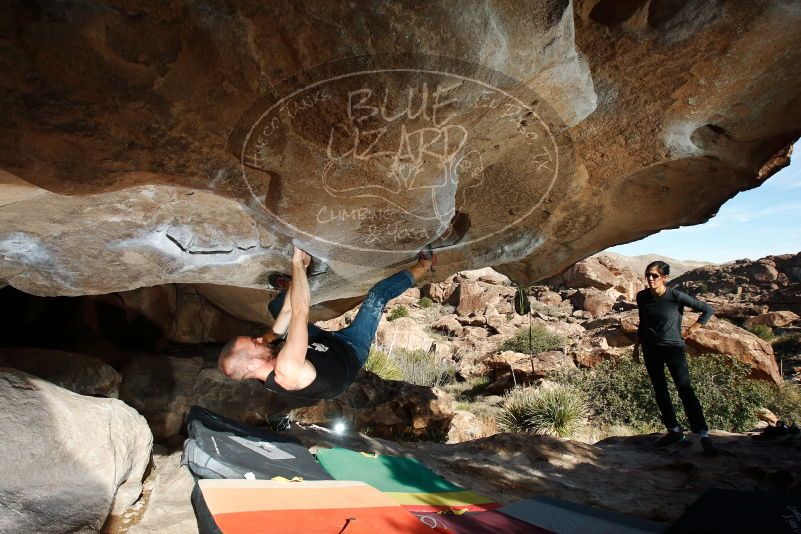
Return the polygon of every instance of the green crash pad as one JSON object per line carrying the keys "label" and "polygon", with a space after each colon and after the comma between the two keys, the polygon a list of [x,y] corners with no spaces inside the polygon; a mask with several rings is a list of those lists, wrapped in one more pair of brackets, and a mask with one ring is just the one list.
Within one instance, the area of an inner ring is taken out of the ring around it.
{"label": "green crash pad", "polygon": [[406,493],[427,493],[460,492],[462,488],[451,483],[439,476],[417,460],[413,458],[367,454],[341,448],[319,449],[316,455],[318,461],[333,478],[339,480],[355,480],[364,482],[383,492]]}

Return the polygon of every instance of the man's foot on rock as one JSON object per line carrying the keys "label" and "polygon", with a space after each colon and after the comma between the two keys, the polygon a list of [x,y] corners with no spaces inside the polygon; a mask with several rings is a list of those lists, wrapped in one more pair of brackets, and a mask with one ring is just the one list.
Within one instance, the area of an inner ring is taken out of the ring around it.
{"label": "man's foot on rock", "polygon": [[430,272],[435,272],[435,268],[437,263],[437,257],[434,253],[430,245],[424,249],[419,252],[417,256],[418,260],[427,261],[431,262],[429,269]]}
{"label": "man's foot on rock", "polygon": [[292,280],[292,276],[280,273],[273,273],[268,276],[268,283],[274,288],[282,292],[288,291],[289,286]]}
{"label": "man's foot on rock", "polygon": [[428,244],[418,254],[418,259],[431,261],[430,272],[435,272],[437,262],[437,258],[433,251],[436,249],[455,245],[464,238],[471,226],[471,221],[469,216],[465,213],[456,211],[444,233]]}
{"label": "man's foot on rock", "polygon": [[685,444],[689,444],[689,441],[684,434],[684,432],[680,431],[669,430],[666,434],[659,438],[655,443],[656,447],[665,447],[676,443],[684,445]]}

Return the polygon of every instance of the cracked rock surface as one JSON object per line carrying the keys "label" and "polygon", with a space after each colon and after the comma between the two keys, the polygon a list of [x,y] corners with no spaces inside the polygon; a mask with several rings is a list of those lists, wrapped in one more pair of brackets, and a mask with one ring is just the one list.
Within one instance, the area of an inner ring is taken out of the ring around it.
{"label": "cracked rock surface", "polygon": [[328,263],[329,269],[311,282],[315,301],[337,316],[376,281],[410,262],[418,249],[444,232],[456,212],[468,214],[472,226],[460,244],[441,252],[438,278],[463,269],[493,266],[521,284],[543,279],[598,251],[672,227],[706,221],[735,193],[757,186],[789,161],[789,146],[799,137],[801,76],[801,6],[794,2],[575,1],[452,3],[375,2],[368,8],[328,2],[166,2],[153,5],[120,0],[108,3],[8,3],[0,8],[0,103],[5,115],[0,133],[0,282],[42,296],[98,294],[168,283],[196,283],[231,287],[221,306],[236,311],[236,295],[268,290],[267,275],[286,270],[293,240]]}

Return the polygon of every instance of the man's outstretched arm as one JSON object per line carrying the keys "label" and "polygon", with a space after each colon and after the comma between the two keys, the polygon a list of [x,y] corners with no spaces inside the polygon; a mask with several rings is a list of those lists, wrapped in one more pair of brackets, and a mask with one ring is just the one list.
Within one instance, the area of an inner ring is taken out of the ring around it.
{"label": "man's outstretched arm", "polygon": [[292,272],[293,280],[288,297],[291,303],[291,316],[289,323],[286,342],[278,354],[275,367],[275,379],[278,384],[287,389],[297,389],[302,376],[306,375],[304,382],[309,383],[314,379],[315,368],[305,359],[308,345],[308,323],[310,303],[310,292],[306,272],[305,259],[309,256],[296,247],[292,260]]}
{"label": "man's outstretched arm", "polygon": [[290,283],[289,290],[281,309],[272,326],[271,331],[277,337],[282,337],[286,335],[291,320],[292,312],[291,298],[289,298],[289,294],[291,294],[292,286],[291,281]]}

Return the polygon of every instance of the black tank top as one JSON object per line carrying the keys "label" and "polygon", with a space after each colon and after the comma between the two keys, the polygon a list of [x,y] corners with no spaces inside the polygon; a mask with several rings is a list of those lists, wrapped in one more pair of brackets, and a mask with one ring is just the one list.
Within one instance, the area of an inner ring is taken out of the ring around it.
{"label": "black tank top", "polygon": [[325,334],[316,338],[309,344],[305,358],[313,365],[316,371],[316,376],[313,382],[304,388],[297,390],[288,390],[276,383],[273,371],[268,375],[264,383],[266,389],[283,397],[289,397],[310,400],[318,400],[335,398],[344,392],[355,379],[360,367],[359,363],[354,353],[346,343],[329,334]]}

